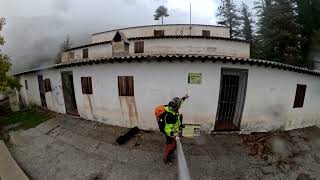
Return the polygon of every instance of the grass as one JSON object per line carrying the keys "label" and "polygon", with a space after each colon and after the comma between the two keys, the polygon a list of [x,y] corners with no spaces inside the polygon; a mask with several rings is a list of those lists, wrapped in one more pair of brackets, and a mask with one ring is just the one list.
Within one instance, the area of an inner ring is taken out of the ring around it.
{"label": "grass", "polygon": [[4,116],[0,117],[0,129],[7,126],[20,123],[19,124],[19,126],[12,129],[27,129],[32,128],[45,121],[53,117],[53,113],[37,108],[30,108],[21,111],[15,112],[11,112]]}

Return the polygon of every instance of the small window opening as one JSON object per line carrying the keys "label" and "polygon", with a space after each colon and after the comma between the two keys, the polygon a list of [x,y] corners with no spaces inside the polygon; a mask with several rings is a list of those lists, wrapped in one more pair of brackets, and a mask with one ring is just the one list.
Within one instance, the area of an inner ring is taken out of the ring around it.
{"label": "small window opening", "polygon": [[86,49],[83,49],[83,58],[88,58],[88,48],[84,48]]}
{"label": "small window opening", "polygon": [[26,79],[25,81],[25,87],[27,91],[28,89],[28,83]]}
{"label": "small window opening", "polygon": [[90,77],[81,77],[82,93],[85,94],[93,94],[92,87],[92,78]]}
{"label": "small window opening", "polygon": [[303,107],[304,103],[306,89],[306,85],[297,84],[296,93],[294,103],[293,108],[298,108]]}
{"label": "small window opening", "polygon": [[69,59],[74,59],[74,52],[70,51],[72,52],[69,52]]}
{"label": "small window opening", "polygon": [[45,92],[49,92],[52,91],[50,79],[46,79],[44,80],[45,88]]}
{"label": "small window opening", "polygon": [[154,30],[154,36],[156,37],[160,37],[164,36],[164,30]]}
{"label": "small window opening", "polygon": [[144,41],[136,41],[134,44],[134,52],[137,53],[144,53]]}
{"label": "small window opening", "polygon": [[118,86],[119,96],[134,96],[134,83],[133,76],[118,76]]}
{"label": "small window opening", "polygon": [[210,31],[208,30],[202,30],[202,36],[205,37],[210,37]]}

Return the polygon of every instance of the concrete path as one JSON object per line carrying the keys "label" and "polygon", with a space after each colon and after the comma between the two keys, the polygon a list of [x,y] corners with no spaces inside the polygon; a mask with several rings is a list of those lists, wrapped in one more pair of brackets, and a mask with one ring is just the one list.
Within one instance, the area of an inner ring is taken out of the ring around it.
{"label": "concrete path", "polygon": [[3,180],[28,180],[28,178],[18,165],[11,155],[7,148],[5,144],[1,139],[0,141],[0,179]]}
{"label": "concrete path", "polygon": [[[121,146],[116,145],[115,141],[117,137],[129,129],[114,127],[86,120],[61,115],[27,131],[12,132],[10,135],[13,146],[11,150],[14,157],[32,179],[58,179],[79,180],[120,179],[177,179],[177,167],[164,165],[162,161],[162,151],[165,140],[162,134],[155,132],[145,132],[140,134],[125,145]],[[239,135],[208,135],[195,139],[182,139],[184,150],[192,179],[296,179],[299,174],[303,173],[312,178],[320,178],[320,130],[316,128],[308,128],[303,130],[290,132],[294,140],[294,147],[297,153],[289,162],[283,163],[270,160],[266,161],[247,154],[251,153],[240,143]]]}

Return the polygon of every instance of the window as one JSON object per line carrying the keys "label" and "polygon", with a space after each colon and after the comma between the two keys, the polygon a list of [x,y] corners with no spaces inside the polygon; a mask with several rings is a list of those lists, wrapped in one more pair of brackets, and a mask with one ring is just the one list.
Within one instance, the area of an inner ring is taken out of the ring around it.
{"label": "window", "polygon": [[45,88],[45,92],[47,92],[52,91],[50,79],[46,79],[44,80]]}
{"label": "window", "polygon": [[306,89],[306,85],[297,84],[297,86],[295,98],[293,108],[298,108],[303,107],[305,95]]}
{"label": "window", "polygon": [[133,76],[118,76],[118,86],[119,96],[134,96],[134,83]]}
{"label": "window", "polygon": [[144,41],[136,41],[134,44],[134,52],[137,53],[144,53]]}
{"label": "window", "polygon": [[84,48],[86,49],[83,49],[83,58],[88,58],[88,48]]}
{"label": "window", "polygon": [[92,87],[92,78],[90,77],[81,77],[82,93],[85,94],[93,94]]}
{"label": "window", "polygon": [[210,37],[210,31],[208,30],[202,30],[202,36],[205,37]]}
{"label": "window", "polygon": [[69,52],[69,59],[74,59],[74,52]]}
{"label": "window", "polygon": [[164,30],[154,30],[154,35],[155,37],[159,37],[164,36]]}
{"label": "window", "polygon": [[25,81],[25,87],[27,91],[28,89],[28,84],[26,79]]}

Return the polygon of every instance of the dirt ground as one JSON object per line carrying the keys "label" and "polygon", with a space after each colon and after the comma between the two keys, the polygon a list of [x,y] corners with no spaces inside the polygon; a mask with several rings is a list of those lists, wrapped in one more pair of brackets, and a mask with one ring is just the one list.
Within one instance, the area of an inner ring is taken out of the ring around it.
{"label": "dirt ground", "polygon": [[[115,143],[118,136],[129,130],[125,128],[115,127],[64,115],[58,116],[31,129],[10,132],[10,141],[12,145],[10,150],[15,159],[31,178],[37,180],[52,179],[67,180],[78,179],[89,180],[112,179],[177,179],[178,174],[176,165],[172,166],[164,165],[162,158],[162,151],[165,140],[162,134],[157,132],[141,132],[126,144],[120,146]],[[182,144],[186,157],[192,179],[305,179],[320,179],[320,129],[316,127],[310,127],[302,129],[279,133],[246,135],[230,134],[220,134],[204,135],[195,139],[182,139]]]}

